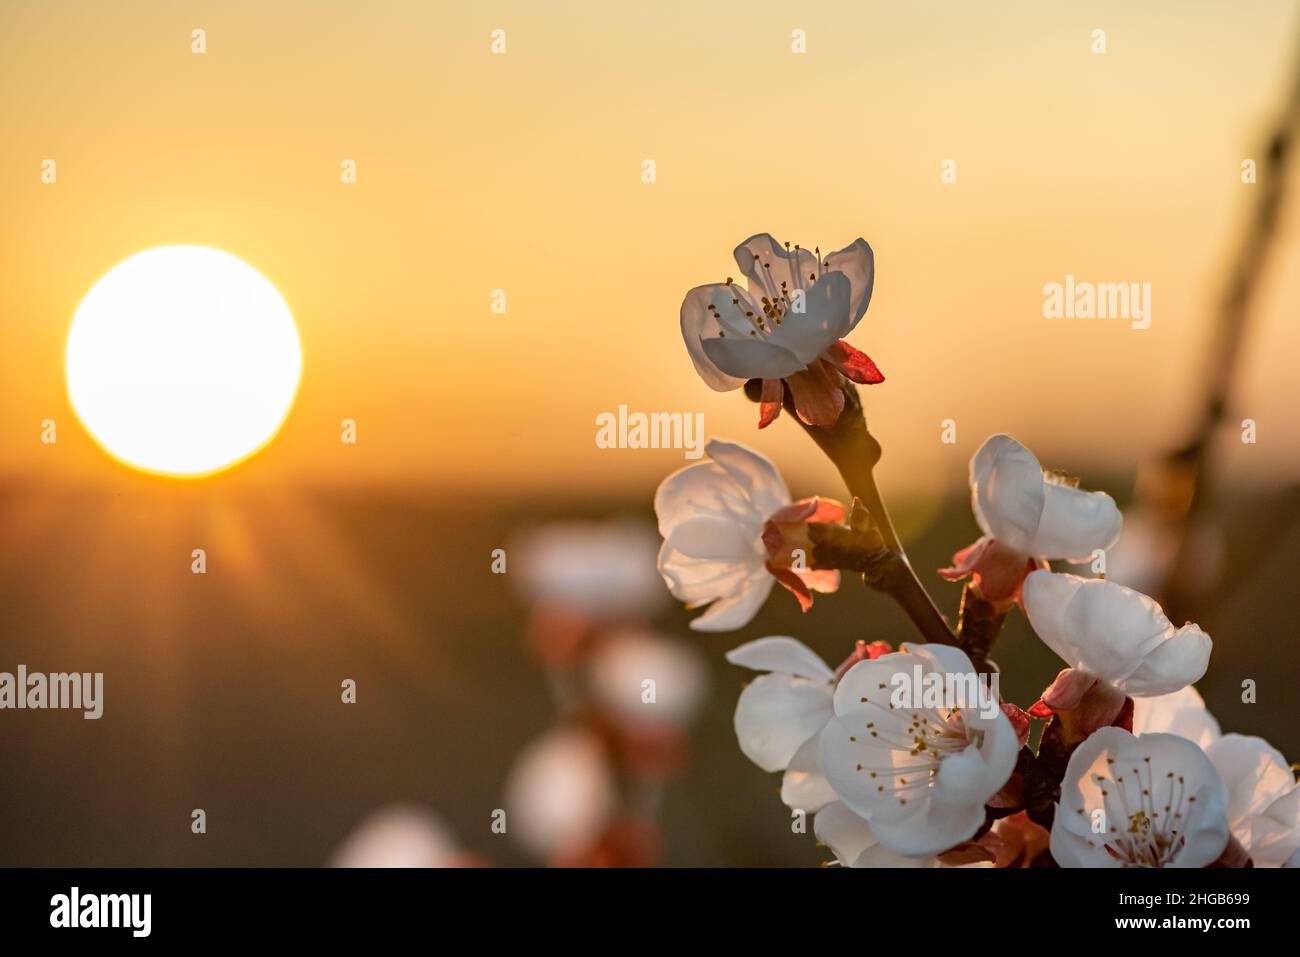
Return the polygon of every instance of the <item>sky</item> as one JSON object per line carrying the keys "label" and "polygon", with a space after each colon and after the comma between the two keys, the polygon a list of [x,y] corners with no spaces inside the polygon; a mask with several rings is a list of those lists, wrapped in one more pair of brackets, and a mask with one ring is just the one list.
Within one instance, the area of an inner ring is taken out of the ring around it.
{"label": "sky", "polygon": [[[650,483],[686,462],[682,451],[598,449],[596,419],[603,411],[704,412],[707,433],[745,441],[777,459],[796,485],[831,474],[790,422],[756,432],[756,409],[738,394],[712,394],[693,373],[677,324],[686,289],[737,273],[730,250],[756,231],[827,250],[867,238],[878,266],[871,309],[848,340],[875,358],[887,381],[864,391],[868,417],[885,450],[886,485],[896,493],[962,486],[968,457],[990,432],[1011,431],[1052,467],[1121,473],[1185,436],[1201,394],[1208,327],[1236,239],[1258,188],[1240,181],[1289,79],[1298,17],[1292,2],[768,3],[585,3],[63,2],[8,0],[0,19],[0,478],[114,483],[123,471],[86,436],[66,400],[62,355],[73,311],[97,278],[138,250],[183,242],[214,246],[245,259],[280,289],[298,324],[305,358],[298,400],[276,441],[236,470],[239,481],[599,492]],[[1220,466],[1240,480],[1294,480],[1300,470],[1295,372],[1300,253],[1294,208],[1288,210],[1245,349],[1236,411],[1258,421],[1259,444],[1221,443]],[[1069,274],[1086,281],[1151,283],[1151,324],[1043,317],[1043,286]],[[357,421],[357,445],[339,442],[342,419]],[[59,423],[58,444],[41,444],[44,418]],[[957,422],[957,443],[940,442],[942,420]],[[41,183],[42,161],[53,158],[58,181]],[[341,183],[343,160],[356,161],[356,183]],[[495,289],[506,290],[506,314],[491,312]],[[506,53],[491,52],[494,29],[505,30]],[[206,53],[190,49],[196,28],[206,30]],[[956,161],[956,183],[941,181],[943,161]],[[792,53],[792,30],[806,35],[806,53]],[[1106,53],[1092,53],[1095,29],[1105,30]],[[655,161],[655,183],[641,181],[644,160]]]}

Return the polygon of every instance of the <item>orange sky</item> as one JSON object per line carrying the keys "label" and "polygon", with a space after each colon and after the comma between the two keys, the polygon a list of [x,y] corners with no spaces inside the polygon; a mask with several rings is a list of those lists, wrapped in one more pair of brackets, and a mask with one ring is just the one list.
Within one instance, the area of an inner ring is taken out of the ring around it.
{"label": "orange sky", "polygon": [[[286,297],[303,335],[304,371],[298,402],[278,440],[239,470],[249,481],[432,482],[489,487],[603,488],[655,479],[683,463],[681,452],[598,450],[595,415],[614,410],[705,412],[707,431],[748,442],[775,456],[796,481],[830,475],[789,422],[757,434],[754,408],[737,395],[711,394],[693,374],[677,329],[685,289],[735,273],[730,248],[756,230],[827,250],[863,235],[877,251],[877,285],[871,309],[850,340],[877,360],[888,380],[866,394],[872,425],[886,447],[887,485],[897,491],[959,485],[970,453],[990,431],[1013,431],[1053,466],[1121,469],[1180,438],[1193,405],[1206,329],[1231,243],[1254,195],[1238,177],[1285,85],[1296,22],[1293,3],[855,3],[494,3],[489,11],[458,3],[158,2],[129,4],[9,2],[0,7],[0,214],[0,475],[110,480],[121,470],[85,436],[65,400],[62,351],[72,312],[93,282],[115,263],[148,246],[193,242],[229,250],[262,271]],[[1258,446],[1224,443],[1226,466],[1242,478],[1294,478],[1300,466],[1296,373],[1300,250],[1291,209],[1262,292],[1258,322],[1247,344],[1240,410],[1260,421]],[[1081,279],[1152,283],[1153,326],[1042,318],[1042,286],[1070,272]],[[358,446],[339,443],[340,419],[358,420]],[[40,444],[40,421],[59,421],[59,445]],[[943,418],[958,421],[957,446],[938,442]],[[507,54],[490,54],[491,29],[507,30]],[[340,184],[342,159],[357,160],[358,183]],[[489,312],[493,289],[507,290],[507,315]],[[940,183],[940,162],[957,160],[958,183]],[[192,54],[190,31],[206,29],[208,53]],[[792,29],[807,31],[807,54],[790,53]],[[1108,53],[1090,52],[1092,29],[1106,29]],[[57,184],[40,183],[45,158],[57,160]],[[639,181],[644,158],[656,160],[657,183]]]}

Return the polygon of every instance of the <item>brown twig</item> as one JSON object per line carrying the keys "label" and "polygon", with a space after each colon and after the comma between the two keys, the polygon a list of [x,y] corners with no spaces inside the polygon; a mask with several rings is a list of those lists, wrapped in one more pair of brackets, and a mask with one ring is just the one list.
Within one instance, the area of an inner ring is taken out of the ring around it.
{"label": "brown twig", "polygon": [[[874,468],[882,454],[881,446],[869,432],[857,388],[845,380],[841,386],[845,399],[845,406],[835,425],[829,428],[810,425],[798,417],[789,391],[785,390],[784,409],[798,423],[835,465],[852,496],[859,500],[875,524],[887,550],[864,580],[872,587],[888,595],[901,607],[926,641],[954,645],[959,644],[956,635],[912,569],[874,478]],[[758,390],[752,381],[746,385],[746,392],[752,399],[758,399]]]}
{"label": "brown twig", "polygon": [[973,585],[968,582],[963,589],[958,618],[957,634],[959,646],[968,656],[978,672],[986,673],[992,670],[989,665],[989,655],[1005,621],[1007,610],[979,595]]}

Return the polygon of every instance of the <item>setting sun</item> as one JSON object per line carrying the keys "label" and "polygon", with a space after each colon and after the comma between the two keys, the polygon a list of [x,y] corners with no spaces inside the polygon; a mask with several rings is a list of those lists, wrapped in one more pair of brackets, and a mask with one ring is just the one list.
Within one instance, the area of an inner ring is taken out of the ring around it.
{"label": "setting sun", "polygon": [[229,253],[200,246],[168,246],[140,252],[115,266],[91,288],[76,311],[69,334],[66,356],[67,387],[72,406],[89,432],[112,456],[138,469],[166,475],[194,477],[227,468],[261,448],[275,435],[293,403],[302,370],[301,346],[291,313],[275,287],[255,269]]}

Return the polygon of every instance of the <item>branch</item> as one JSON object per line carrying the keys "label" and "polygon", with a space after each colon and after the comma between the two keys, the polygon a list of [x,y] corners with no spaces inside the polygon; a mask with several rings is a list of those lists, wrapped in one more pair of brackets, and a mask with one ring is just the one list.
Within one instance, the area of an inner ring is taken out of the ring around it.
{"label": "branch", "polygon": [[959,621],[957,632],[960,647],[967,655],[978,672],[987,673],[996,669],[989,661],[988,656],[1002,628],[1008,609],[987,600],[980,595],[969,581],[963,589],[958,617]]}
{"label": "branch", "polygon": [[[888,595],[900,606],[927,642],[957,645],[958,639],[911,567],[874,478],[874,468],[882,454],[881,446],[869,432],[856,386],[844,380],[841,385],[846,404],[835,425],[829,428],[809,425],[798,417],[789,390],[784,390],[784,408],[832,461],[852,496],[858,500],[869,515],[886,548],[863,578],[871,587]],[[752,399],[758,399],[759,380],[751,380],[746,386],[746,394]]]}

